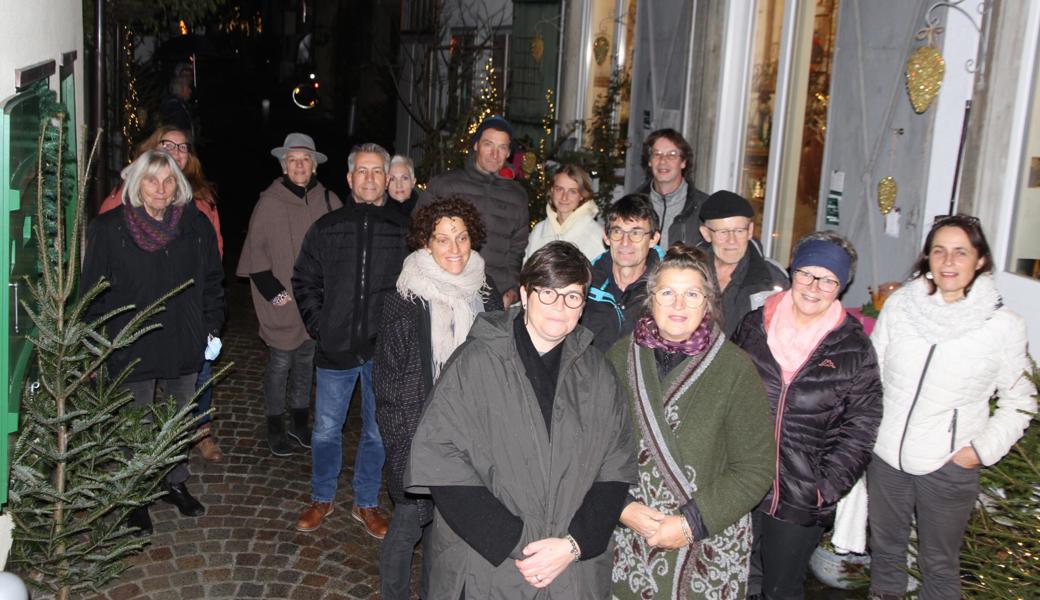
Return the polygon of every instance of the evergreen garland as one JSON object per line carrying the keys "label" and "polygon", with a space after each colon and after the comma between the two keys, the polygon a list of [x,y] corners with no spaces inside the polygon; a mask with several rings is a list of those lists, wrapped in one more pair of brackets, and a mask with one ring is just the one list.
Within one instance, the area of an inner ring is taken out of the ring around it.
{"label": "evergreen garland", "polygon": [[[134,364],[111,377],[102,366],[113,351],[127,346],[159,325],[147,322],[162,310],[165,301],[192,283],[188,281],[137,313],[124,328],[109,339],[103,326],[115,315],[134,310],[133,306],[121,307],[90,323],[81,320],[91,301],[111,284],[103,280],[77,298],[79,255],[87,169],[80,172],[78,193],[68,179],[75,162],[64,153],[66,115],[56,104],[44,105],[41,135],[39,139],[35,233],[40,271],[38,278],[25,280],[31,299],[22,303],[36,329],[29,337],[33,345],[35,374],[27,378],[22,397],[20,430],[12,456],[10,499],[7,508],[15,523],[14,543],[7,567],[20,572],[29,584],[64,600],[101,587],[130,567],[125,561],[148,543],[124,525],[129,512],[160,497],[159,485],[166,472],[183,459],[196,427],[191,402],[177,412],[173,401],[158,402],[144,409],[131,406],[131,395],[122,387]],[[66,232],[60,206],[71,200],[74,213],[73,229]]]}

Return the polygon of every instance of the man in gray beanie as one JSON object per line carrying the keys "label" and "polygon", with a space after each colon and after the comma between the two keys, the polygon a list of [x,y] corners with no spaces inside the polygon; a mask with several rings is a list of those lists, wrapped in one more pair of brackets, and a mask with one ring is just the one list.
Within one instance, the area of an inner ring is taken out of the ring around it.
{"label": "man in gray beanie", "polygon": [[716,276],[722,296],[721,304],[724,320],[723,329],[726,336],[731,337],[746,314],[762,305],[767,297],[789,287],[789,282],[783,269],[763,256],[761,249],[754,238],[753,208],[746,199],[733,192],[722,190],[710,195],[701,207],[700,218],[703,222],[699,229],[707,250],[712,258],[711,264]]}

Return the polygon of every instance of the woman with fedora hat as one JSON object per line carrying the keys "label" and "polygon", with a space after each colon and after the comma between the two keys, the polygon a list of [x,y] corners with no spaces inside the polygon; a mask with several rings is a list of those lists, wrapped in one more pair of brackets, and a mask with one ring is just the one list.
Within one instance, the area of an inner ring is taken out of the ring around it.
{"label": "woman with fedora hat", "polygon": [[253,301],[260,328],[260,336],[269,348],[269,358],[264,375],[264,392],[268,445],[275,456],[291,455],[284,419],[289,381],[288,404],[293,418],[287,434],[305,449],[310,447],[309,411],[315,343],[308,335],[292,296],[291,278],[294,264],[307,230],[319,217],[342,206],[340,199],[316,179],[316,167],[327,161],[327,156],[317,151],[312,137],[301,133],[289,133],[282,146],[271,149],[271,154],[279,160],[284,174],[262,192],[253,212],[236,274],[250,279]]}

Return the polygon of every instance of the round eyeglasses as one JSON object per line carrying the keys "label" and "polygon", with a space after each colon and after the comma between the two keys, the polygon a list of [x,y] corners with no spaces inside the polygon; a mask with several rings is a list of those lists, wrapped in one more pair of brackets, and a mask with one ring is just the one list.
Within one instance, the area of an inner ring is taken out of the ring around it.
{"label": "round eyeglasses", "polygon": [[582,293],[573,291],[563,293],[551,288],[533,288],[541,303],[547,305],[552,305],[556,303],[558,298],[562,297],[564,305],[568,308],[575,309],[582,307],[585,302],[585,298]]}
{"label": "round eyeglasses", "polygon": [[677,290],[670,288],[660,288],[654,292],[653,296],[658,303],[665,306],[676,306],[681,298],[684,307],[693,309],[700,308],[704,303],[705,297],[701,290],[694,288],[683,290]]}

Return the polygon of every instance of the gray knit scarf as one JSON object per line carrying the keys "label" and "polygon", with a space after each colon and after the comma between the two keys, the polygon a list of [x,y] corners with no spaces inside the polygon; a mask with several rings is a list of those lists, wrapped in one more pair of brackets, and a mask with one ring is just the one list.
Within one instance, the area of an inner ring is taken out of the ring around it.
{"label": "gray knit scarf", "polygon": [[464,342],[477,313],[481,311],[484,301],[490,293],[486,283],[485,260],[475,251],[471,252],[469,259],[461,274],[455,275],[448,273],[437,264],[428,249],[418,249],[405,258],[396,286],[399,293],[407,300],[419,298],[430,306],[432,352],[434,379],[439,375],[441,368],[457,347]]}

